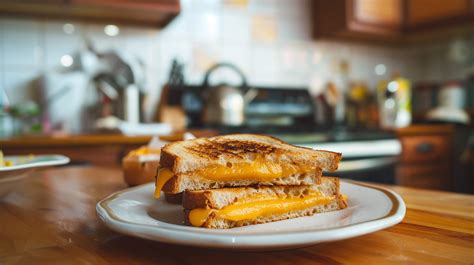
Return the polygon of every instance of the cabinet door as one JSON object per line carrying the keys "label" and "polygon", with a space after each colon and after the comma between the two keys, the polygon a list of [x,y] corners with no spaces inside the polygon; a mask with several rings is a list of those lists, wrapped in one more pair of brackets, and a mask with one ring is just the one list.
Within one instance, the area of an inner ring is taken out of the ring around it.
{"label": "cabinet door", "polygon": [[369,32],[381,34],[395,34],[399,32],[403,24],[403,0],[386,0],[382,1],[376,0],[349,0],[347,8],[348,26],[351,30],[365,32]]}
{"label": "cabinet door", "polygon": [[[313,8],[314,24],[313,28],[315,37],[334,37],[349,40],[378,41],[404,44],[408,42],[415,42],[428,41],[429,37],[442,36],[447,31],[438,31],[439,28],[448,27],[461,27],[465,32],[474,20],[474,0],[329,0],[312,0]],[[422,32],[431,34],[417,34]]]}
{"label": "cabinet door", "polygon": [[446,163],[438,163],[435,165],[431,164],[409,165],[401,165],[397,166],[396,171],[396,185],[406,186],[425,189],[452,190],[453,181],[452,177],[453,173],[450,166]]}
{"label": "cabinet door", "polygon": [[178,15],[180,8],[179,0],[81,0],[26,0],[22,1],[8,0],[0,0],[0,14],[5,14],[35,17],[70,19],[81,19],[90,22],[130,24],[158,27],[166,25],[171,19]]}
{"label": "cabinet door", "polygon": [[432,24],[439,22],[459,19],[460,17],[464,17],[472,13],[472,9],[473,1],[469,0],[407,0],[407,25],[410,27],[416,27],[416,26]]}

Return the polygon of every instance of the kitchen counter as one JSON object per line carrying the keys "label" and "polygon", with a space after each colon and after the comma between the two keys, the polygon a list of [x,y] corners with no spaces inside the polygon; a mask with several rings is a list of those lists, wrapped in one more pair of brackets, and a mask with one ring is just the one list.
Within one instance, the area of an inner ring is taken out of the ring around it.
{"label": "kitchen counter", "polygon": [[317,245],[301,249],[273,252],[239,253],[170,245],[122,235],[108,229],[100,222],[95,212],[95,204],[104,197],[116,191],[126,188],[120,168],[86,167],[69,167],[49,169],[35,173],[15,192],[0,201],[0,264],[256,264],[399,264],[403,263],[416,264],[466,264],[474,262],[474,196],[399,187],[391,187],[405,199],[407,207],[406,217],[400,224],[385,230],[347,240]]}
{"label": "kitchen counter", "polygon": [[[150,140],[152,136],[130,136],[118,134],[92,134],[88,135],[74,135],[52,136],[38,136],[20,137],[5,139],[0,139],[0,149],[7,155],[44,154],[62,154],[68,156],[71,160],[71,164],[87,164],[99,166],[109,166],[114,167],[121,164],[121,159],[131,150],[147,144]],[[190,131],[198,137],[202,137],[217,134],[213,131],[200,130]],[[170,136],[166,136],[167,140],[178,140],[183,135],[178,133]]]}
{"label": "kitchen counter", "polygon": [[[99,166],[119,166],[122,158],[131,150],[147,144],[150,140],[151,136],[129,136],[118,134],[91,134],[86,135],[46,136],[39,136],[21,137],[6,139],[0,139],[0,149],[7,155],[44,154],[62,154],[70,157],[73,164],[87,164]],[[396,158],[401,152],[400,144],[393,134],[381,131],[365,132],[336,132],[275,135],[293,144],[311,148],[330,150],[344,153],[344,159],[371,158],[365,164],[357,162],[356,168],[365,167],[367,163],[384,164],[393,164]],[[217,131],[198,129],[190,131],[198,137],[217,135]],[[341,171],[354,168],[355,166],[342,164]]]}
{"label": "kitchen counter", "polygon": [[[47,147],[57,147],[80,146],[118,145],[143,145],[148,143],[152,137],[150,136],[132,136],[120,134],[107,134],[102,134],[67,135],[49,136],[29,136],[0,139],[0,147],[5,148],[24,148]],[[197,136],[202,137],[216,134],[216,132],[208,130],[193,130],[190,132]],[[179,133],[170,136],[172,137],[179,136]]]}
{"label": "kitchen counter", "polygon": [[51,154],[62,154],[68,156],[71,160],[71,164],[85,165],[83,164],[102,166],[119,166],[122,158],[131,150],[147,144],[151,138],[150,136],[126,136],[118,134],[95,134],[93,135],[73,135],[49,137],[47,136],[35,136],[13,138],[0,140],[0,148],[5,155]]}
{"label": "kitchen counter", "polygon": [[127,136],[119,134],[92,134],[88,135],[72,135],[50,136],[34,136],[16,137],[4,139],[0,139],[0,146],[3,148],[15,148],[50,147],[60,146],[62,147],[69,146],[80,146],[103,145],[107,144],[128,145],[142,145],[147,143],[152,138],[149,136]]}

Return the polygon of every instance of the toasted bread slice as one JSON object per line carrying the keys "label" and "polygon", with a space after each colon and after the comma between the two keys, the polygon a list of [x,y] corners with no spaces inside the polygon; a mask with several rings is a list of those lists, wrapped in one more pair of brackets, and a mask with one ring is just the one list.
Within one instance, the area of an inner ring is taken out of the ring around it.
{"label": "toasted bread slice", "polygon": [[322,175],[322,170],[319,168],[314,168],[313,171],[299,174],[293,174],[286,177],[277,178],[270,181],[264,181],[257,179],[233,180],[224,180],[218,181],[207,179],[197,174],[180,174],[176,175],[167,182],[162,189],[166,194],[182,192],[186,190],[198,190],[217,189],[227,187],[236,187],[259,186],[291,185],[310,185],[319,183]]}
{"label": "toasted bread slice", "polygon": [[[263,187],[254,188],[250,187],[244,188],[228,188],[215,190],[197,191],[188,191],[184,192],[183,201],[183,206],[185,209],[185,219],[188,224],[192,223],[190,216],[191,211],[203,209],[207,212],[199,226],[209,228],[218,228],[222,229],[276,221],[293,218],[312,215],[318,213],[332,211],[342,209],[347,207],[347,201],[345,197],[339,193],[339,182],[338,178],[330,177],[324,177],[321,185],[297,186],[285,186]],[[286,211],[269,212],[249,218],[235,220],[231,220],[221,216],[219,212],[239,204],[246,206],[245,202],[256,203],[262,205],[268,204],[268,198],[308,198],[315,194],[324,199],[321,203],[309,204],[302,208],[289,209]],[[258,198],[256,202],[254,198]]]}
{"label": "toasted bread slice", "polygon": [[[244,134],[237,134],[233,135],[226,135],[208,138],[201,138],[188,141],[174,142],[163,147],[160,160],[160,166],[171,170],[174,175],[163,187],[163,192],[176,193],[186,190],[196,190],[255,185],[307,185],[320,183],[321,169],[332,171],[337,169],[342,154],[334,152],[315,150],[291,145],[273,137],[260,135]],[[217,166],[228,167],[237,166],[241,163],[253,163],[257,157],[261,157],[264,161],[281,165],[294,165],[311,169],[304,172],[291,174],[270,180],[263,181],[257,178],[253,179],[211,180],[198,171],[208,167]]]}
{"label": "toasted bread slice", "polygon": [[160,161],[160,166],[171,168],[174,173],[182,173],[195,171],[212,164],[226,165],[228,163],[238,163],[244,161],[251,161],[258,154],[265,156],[266,159],[273,161],[277,159],[286,162],[291,162],[305,164],[331,171],[337,170],[339,162],[341,158],[341,153],[328,151],[316,150],[309,148],[293,146],[276,138],[269,136],[249,134],[233,134],[213,137],[209,138],[200,138],[192,140],[174,142],[163,146]]}
{"label": "toasted bread slice", "polygon": [[279,197],[291,195],[289,196],[297,197],[316,191],[320,192],[322,195],[329,196],[339,194],[339,179],[336,177],[323,177],[320,185],[281,186],[242,187],[240,188],[228,188],[193,191],[184,191],[182,204],[185,209],[205,208],[216,209],[220,209],[246,197],[259,196],[273,196],[275,195]]}
{"label": "toasted bread slice", "polygon": [[177,194],[169,193],[165,193],[165,199],[168,203],[177,204],[182,204],[183,194],[183,192],[179,193],[175,193]]}

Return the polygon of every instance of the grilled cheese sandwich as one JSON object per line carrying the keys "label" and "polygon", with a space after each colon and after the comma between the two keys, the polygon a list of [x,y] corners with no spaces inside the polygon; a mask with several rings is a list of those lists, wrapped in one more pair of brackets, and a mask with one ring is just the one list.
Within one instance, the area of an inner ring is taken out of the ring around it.
{"label": "grilled cheese sandwich", "polygon": [[339,193],[339,182],[337,178],[323,177],[323,183],[319,185],[281,187],[283,186],[252,188],[254,187],[240,188],[234,188],[199,191],[185,191],[183,201],[188,223],[196,227],[219,228],[229,228],[244,225],[262,223],[291,218],[294,216],[299,216],[310,215],[317,212],[324,212],[341,209],[347,207],[347,198]]}
{"label": "grilled cheese sandwich", "polygon": [[346,198],[339,193],[339,178],[322,177],[322,169],[332,171],[336,169],[341,158],[341,153],[296,147],[272,137],[259,135],[240,134],[197,139],[172,143],[163,147],[161,151],[160,163],[155,179],[155,197],[159,198],[164,191],[165,195],[183,193],[182,203],[186,217],[185,221],[192,226],[210,228],[229,228],[275,221],[341,209],[347,207]]}
{"label": "grilled cheese sandwich", "polygon": [[[225,165],[214,165],[198,170],[192,173],[200,176],[205,179],[215,181],[222,181],[245,180],[256,181],[260,182],[269,181],[287,176],[300,175],[313,172],[316,168],[302,164],[286,164],[265,160],[262,156],[258,156],[255,160],[251,162],[237,163],[233,164],[229,163]],[[155,197],[159,199],[163,185],[175,176],[170,168],[160,168],[157,173],[156,182]]]}
{"label": "grilled cheese sandwich", "polygon": [[335,170],[341,157],[340,153],[316,150],[293,146],[272,137],[259,135],[242,134],[240,135],[228,135],[190,140],[171,143],[162,148],[160,164],[156,179],[156,189],[155,196],[159,198],[161,190],[170,193],[178,193],[187,190],[197,190],[256,185],[308,185],[320,183],[322,173],[322,169]]}
{"label": "grilled cheese sandwich", "polygon": [[242,220],[254,221],[261,217],[277,214],[282,214],[288,212],[302,210],[311,207],[328,204],[335,199],[335,196],[322,196],[319,194],[315,194],[292,198],[266,198],[244,203],[235,203],[218,210],[202,208],[194,209],[189,212],[189,221],[191,225],[201,227],[212,213],[218,218],[233,221],[244,221]]}

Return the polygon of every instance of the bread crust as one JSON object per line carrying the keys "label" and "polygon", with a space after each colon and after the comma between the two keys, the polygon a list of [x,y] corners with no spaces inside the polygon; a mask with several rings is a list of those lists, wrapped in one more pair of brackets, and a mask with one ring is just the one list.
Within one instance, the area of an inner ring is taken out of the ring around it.
{"label": "bread crust", "polygon": [[167,145],[165,145],[162,149],[160,157],[160,161],[159,163],[161,167],[165,167],[169,168],[173,170],[173,169],[175,162],[175,161],[179,160],[179,156],[175,155],[174,154],[169,152],[163,151]]}
{"label": "bread crust", "polygon": [[[216,164],[225,165],[232,162],[253,161],[255,155],[262,155],[267,159],[281,163],[291,163],[304,165],[319,171],[310,176],[291,176],[264,183],[266,185],[301,185],[320,184],[322,168],[330,170],[336,170],[341,157],[340,153],[318,150],[290,145],[274,137],[250,134],[233,134],[207,138],[199,138],[194,140],[174,142],[166,145],[162,148],[160,162],[160,166],[170,168],[176,175],[163,186],[163,192],[176,193],[186,190],[196,190],[255,185],[263,183],[259,181],[212,181],[192,173],[197,170]],[[300,182],[294,178],[302,179]]]}
{"label": "bread crust", "polygon": [[182,204],[183,197],[183,193],[181,193],[183,192],[174,194],[170,193],[165,193],[165,199],[168,203],[177,204]]}
{"label": "bread crust", "polygon": [[[306,163],[310,165],[318,166],[326,170],[335,171],[343,154],[335,152],[322,150],[314,150],[310,148],[294,146],[287,143],[274,137],[254,134],[232,134],[206,138],[198,138],[193,140],[173,142],[164,146],[161,151],[160,166],[170,168],[176,173],[183,173],[195,170],[213,164],[225,162],[233,158],[240,161],[249,154],[255,154],[264,155],[268,160],[270,157],[279,159],[284,156],[288,159],[297,163]],[[186,161],[183,158],[184,154],[204,164],[195,163],[197,168],[185,166]],[[310,157],[317,159],[314,160],[306,159]],[[179,156],[178,152],[182,152]]]}

